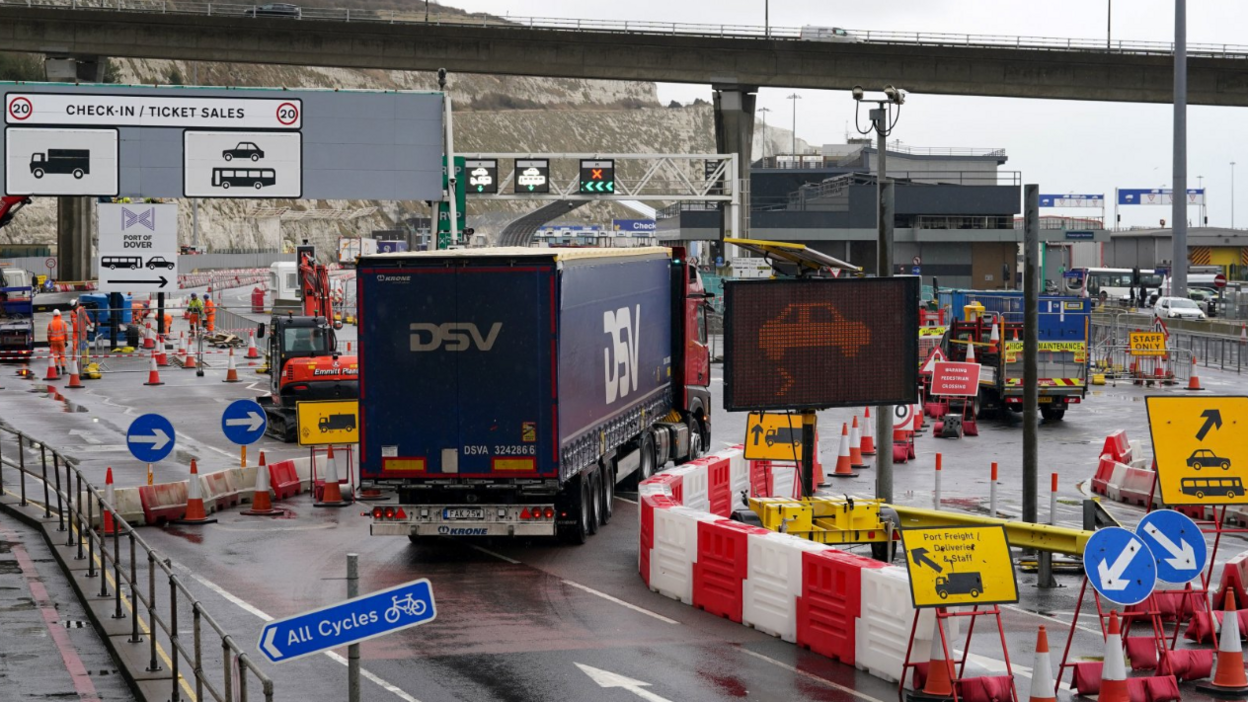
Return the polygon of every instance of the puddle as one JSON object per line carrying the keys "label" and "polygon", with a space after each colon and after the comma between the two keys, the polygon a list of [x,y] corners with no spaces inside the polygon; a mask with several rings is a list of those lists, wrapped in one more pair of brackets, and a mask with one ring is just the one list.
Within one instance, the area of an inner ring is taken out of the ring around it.
{"label": "puddle", "polygon": [[193,544],[202,544],[204,539],[201,533],[194,531],[186,531],[177,526],[167,525],[164,528],[165,533],[182,538]]}
{"label": "puddle", "polygon": [[89,412],[87,408],[70,401],[66,397],[62,395],[56,387],[51,385],[36,386],[26,392],[40,394],[50,399],[53,399],[62,403],[62,411],[66,413],[84,413]]}

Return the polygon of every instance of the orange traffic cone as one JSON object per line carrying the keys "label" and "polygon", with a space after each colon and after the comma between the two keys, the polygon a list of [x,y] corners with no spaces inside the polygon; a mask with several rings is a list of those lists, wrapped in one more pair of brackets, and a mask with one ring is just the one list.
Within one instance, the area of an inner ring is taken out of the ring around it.
{"label": "orange traffic cone", "polygon": [[149,369],[149,378],[145,385],[148,386],[157,386],[165,384],[161,380],[159,375],[158,366],[155,354],[153,354],[151,358]]}
{"label": "orange traffic cone", "polygon": [[270,476],[264,452],[260,451],[259,464],[257,468],[257,476],[250,509],[242,512],[242,514],[252,516],[274,516],[284,514],[283,510],[273,508],[270,492]]}
{"label": "orange traffic cone", "polygon": [[229,350],[228,357],[227,376],[223,382],[231,383],[240,382],[235,362],[233,349],[232,346]]}
{"label": "orange traffic cone", "polygon": [[865,466],[862,456],[861,448],[862,438],[857,416],[854,415],[852,422],[849,441],[851,466],[856,468]]}
{"label": "orange traffic cone", "polygon": [[326,461],[327,465],[321,498],[320,502],[315,502],[313,506],[324,507],[345,507],[348,503],[343,498],[339,481],[337,463],[332,444],[328,449]]}
{"label": "orange traffic cone", "polygon": [[1038,632],[1035,661],[1033,667],[1029,702],[1056,702],[1056,692],[1057,686],[1053,678],[1047,635],[1045,627],[1041,625]]}
{"label": "orange traffic cone", "polygon": [[196,360],[194,348],[195,339],[191,339],[188,344],[185,350],[185,354],[182,359],[182,365],[183,369],[196,369]]}
{"label": "orange traffic cone", "polygon": [[843,427],[837,461],[835,469],[831,476],[841,478],[857,477],[858,473],[852,471],[852,466],[849,431],[848,424],[843,423]]}
{"label": "orange traffic cone", "polygon": [[1248,680],[1245,675],[1245,667],[1234,593],[1233,588],[1228,588],[1224,605],[1224,613],[1216,660],[1216,669],[1214,679],[1210,682],[1198,683],[1196,687],[1200,691],[1218,696],[1228,696],[1242,699],[1248,690]]}
{"label": "orange traffic cone", "polygon": [[965,359],[965,363],[977,363],[976,359],[975,348],[974,343],[968,341],[967,346],[967,351]]}
{"label": "orange traffic cone", "polygon": [[1197,358],[1193,355],[1192,357],[1190,370],[1189,381],[1187,388],[1190,391],[1199,391],[1204,389],[1201,386],[1197,368]]}
{"label": "orange traffic cone", "polygon": [[143,349],[153,349],[155,346],[155,339],[150,321],[145,324],[145,332],[143,342]]}
{"label": "orange traffic cone", "polygon": [[249,343],[246,355],[246,359],[256,359],[260,358],[255,342],[255,330],[251,329],[249,337]]}
{"label": "orange traffic cone", "polygon": [[812,459],[812,470],[819,486],[822,487],[829,485],[828,474],[821,459],[822,455],[819,440],[818,430],[815,431],[814,446],[815,450]]}
{"label": "orange traffic cone", "polygon": [[1119,619],[1116,610],[1111,610],[1108,636],[1106,640],[1098,702],[1131,702],[1127,686]]}
{"label": "orange traffic cone", "polygon": [[166,340],[164,336],[160,334],[154,356],[157,363],[158,367],[166,367],[169,365],[166,350]]}
{"label": "orange traffic cone", "polygon": [[864,422],[861,446],[860,451],[865,456],[871,456],[876,454],[875,440],[874,437],[875,429],[874,424],[871,420],[871,410],[869,406],[865,408],[864,417]]}
{"label": "orange traffic cone", "polygon": [[116,508],[115,497],[115,491],[111,466],[107,468],[105,487],[105,498],[106,506],[102,507],[103,516],[103,534],[116,534],[118,525],[115,522],[113,513]]}
{"label": "orange traffic cone", "polygon": [[58,373],[54,355],[50,355],[49,357],[47,370],[45,374],[45,380],[54,381],[59,379],[59,375]]}
{"label": "orange traffic cone", "polygon": [[67,389],[81,389],[85,387],[81,382],[79,369],[76,357],[71,355],[69,358],[68,373],[69,376],[68,383],[65,387]]}
{"label": "orange traffic cone", "polygon": [[1241,323],[1241,328],[1240,343],[1244,344],[1248,343],[1248,324]]}
{"label": "orange traffic cone", "polygon": [[217,519],[208,517],[206,513],[202,493],[202,488],[198,473],[196,460],[192,459],[190,469],[187,492],[188,497],[187,508],[184,518],[174,521],[179,524],[199,524],[216,523]]}
{"label": "orange traffic cone", "polygon": [[953,697],[953,677],[952,666],[947,659],[945,651],[945,644],[942,640],[939,619],[938,619],[932,636],[927,678],[922,692],[924,696],[939,697]]}
{"label": "orange traffic cone", "polygon": [[993,354],[998,353],[1000,338],[998,324],[992,324],[991,328],[988,352]]}

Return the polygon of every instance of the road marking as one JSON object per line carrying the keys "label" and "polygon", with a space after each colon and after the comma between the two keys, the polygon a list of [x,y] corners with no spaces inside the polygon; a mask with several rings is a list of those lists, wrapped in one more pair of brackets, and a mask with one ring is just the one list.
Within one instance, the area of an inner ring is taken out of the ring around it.
{"label": "road marking", "polygon": [[613,498],[630,504],[636,505],[640,504],[637,501],[621,497],[617,495]]}
{"label": "road marking", "polygon": [[[577,582],[566,579],[559,579],[562,583],[640,613],[670,624],[679,625],[680,622],[657,613]],[[524,565],[522,562],[474,544],[470,544],[471,548],[514,565]]]}
{"label": "road marking", "polygon": [[[274,617],[271,616],[213,582],[180,563],[176,563],[175,568],[183,571],[201,584],[242,609],[266,622],[274,621]],[[421,702],[403,690],[373,673],[361,667],[360,672],[362,676],[373,682],[406,702]],[[348,665],[348,659],[332,651],[325,651],[324,655],[343,665]]]}
{"label": "road marking", "polygon": [[738,648],[740,652],[764,661],[783,669],[801,676],[807,679],[827,686],[840,691],[867,702],[885,702],[885,701],[831,681],[814,674],[801,670],[793,666],[748,649]]}
{"label": "road marking", "polygon": [[[1050,616],[1026,610],[1014,605],[1001,605],[1003,609],[1008,609],[1022,614],[1032,616],[1059,624],[1064,627],[1069,627],[1070,623]],[[1082,631],[1093,634],[1097,636],[1102,636],[1102,632],[1082,626],[1075,627]]]}

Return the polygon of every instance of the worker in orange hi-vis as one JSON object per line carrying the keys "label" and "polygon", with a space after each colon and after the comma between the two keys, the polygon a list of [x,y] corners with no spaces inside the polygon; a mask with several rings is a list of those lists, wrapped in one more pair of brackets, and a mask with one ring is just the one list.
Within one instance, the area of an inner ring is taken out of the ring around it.
{"label": "worker in orange hi-vis", "polygon": [[87,309],[76,299],[71,302],[73,306],[70,315],[70,321],[72,333],[72,344],[71,353],[78,359],[80,366],[85,364],[85,353],[88,341],[89,323]]}
{"label": "worker in orange hi-vis", "polygon": [[59,309],[54,311],[52,320],[48,323],[47,336],[51,354],[59,373],[64,373],[66,366],[65,351],[68,338],[68,330]]}
{"label": "worker in orange hi-vis", "polygon": [[205,321],[204,327],[206,332],[210,333],[214,332],[215,325],[216,307],[215,303],[211,300],[210,295],[205,294],[204,299]]}

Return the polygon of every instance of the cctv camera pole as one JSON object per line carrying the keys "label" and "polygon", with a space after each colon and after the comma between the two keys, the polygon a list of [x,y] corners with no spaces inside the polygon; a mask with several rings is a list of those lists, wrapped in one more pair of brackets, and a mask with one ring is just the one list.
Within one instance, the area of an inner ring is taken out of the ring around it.
{"label": "cctv camera pole", "polygon": [[446,162],[448,190],[444,195],[449,201],[449,238],[451,247],[458,245],[457,210],[457,175],[455,169],[451,97],[446,90],[446,69],[440,68],[438,72],[438,80],[439,88],[443,93],[446,128]]}
{"label": "cctv camera pole", "polygon": [[1187,97],[1187,69],[1185,0],[1175,0],[1175,25],[1173,123],[1173,160],[1172,219],[1173,223],[1171,288],[1170,295],[1183,298],[1188,297],[1187,282],[1187,153],[1186,149],[1187,131],[1186,115]]}
{"label": "cctv camera pole", "polygon": [[[894,231],[893,202],[894,191],[892,182],[886,179],[886,158],[887,114],[884,102],[879,102],[870,114],[877,137],[877,276],[884,278],[891,277],[893,265],[892,260]],[[894,410],[892,406],[882,405],[876,408],[876,438],[883,445],[877,450],[876,463],[876,498],[891,503],[893,499],[893,479],[892,446]]]}

